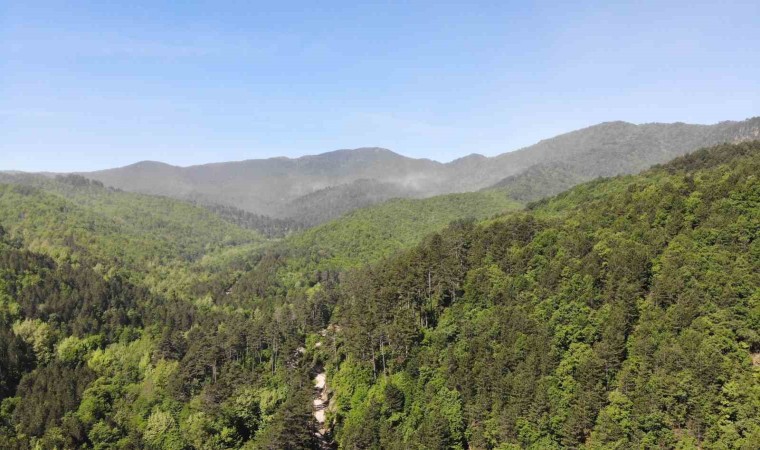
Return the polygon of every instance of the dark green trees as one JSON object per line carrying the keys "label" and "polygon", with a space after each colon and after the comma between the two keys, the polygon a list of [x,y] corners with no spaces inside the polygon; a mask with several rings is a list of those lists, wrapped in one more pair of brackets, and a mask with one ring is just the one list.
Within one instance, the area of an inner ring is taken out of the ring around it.
{"label": "dark green trees", "polygon": [[[390,242],[392,213],[410,202],[393,202],[381,216],[357,212],[342,224],[333,224],[253,252],[232,246],[253,237],[189,207],[151,198],[145,204],[74,177],[57,181],[52,195],[48,184],[0,186],[5,229],[0,228],[0,446],[11,448],[304,449],[328,445],[316,437],[312,409],[314,368],[327,371],[327,424],[339,448],[436,449],[669,448],[760,449],[760,143],[709,148],[639,175],[594,181],[516,212],[482,222],[458,221],[402,252],[423,232],[408,228],[441,220],[415,221],[430,210],[408,211],[402,240]],[[475,197],[441,200],[447,217],[462,217],[449,209]],[[197,231],[184,229],[184,214],[203,219]],[[129,211],[134,202],[152,212],[147,218]],[[173,212],[168,220],[153,209],[171,204]],[[179,233],[178,249],[164,237]]]}
{"label": "dark green trees", "polygon": [[[754,448],[760,438],[760,379],[750,356],[759,352],[757,315],[760,273],[760,143],[751,143],[706,149],[639,176],[593,182],[531,207],[527,214],[515,214],[487,225],[459,224],[427,239],[420,247],[351,275],[342,285],[337,316],[342,328],[344,361],[336,367],[339,383],[344,383],[341,372],[366,366],[373,376],[341,389],[352,393],[350,400],[338,394],[338,440],[345,447],[371,445],[382,447],[401,441],[409,448],[579,448]],[[399,396],[393,380],[412,380]],[[382,404],[395,405],[392,414],[380,414]]]}

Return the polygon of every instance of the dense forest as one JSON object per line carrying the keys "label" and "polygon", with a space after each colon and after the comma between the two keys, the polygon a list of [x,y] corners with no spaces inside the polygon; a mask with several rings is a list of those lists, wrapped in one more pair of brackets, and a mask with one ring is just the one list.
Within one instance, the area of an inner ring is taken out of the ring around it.
{"label": "dense forest", "polygon": [[[3,448],[232,449],[384,448],[413,449],[609,448],[760,449],[760,142],[703,149],[637,175],[595,180],[522,209],[501,190],[414,200],[393,200],[273,242],[201,207],[175,200],[116,191],[80,177],[22,180],[10,176],[0,188],[0,438]],[[314,375],[326,372],[326,423],[318,424],[313,415]]]}
{"label": "dense forest", "polygon": [[222,219],[244,228],[257,231],[269,238],[275,238],[282,237],[299,230],[306,228],[304,223],[291,219],[279,219],[249,212],[232,206],[216,204],[200,204],[205,208],[221,217]]}
{"label": "dense forest", "polygon": [[414,197],[415,193],[411,189],[406,189],[391,183],[385,183],[370,179],[359,179],[349,183],[327,187],[299,197],[287,203],[280,208],[279,214],[285,217],[293,217],[307,226],[315,226],[341,216],[348,212],[373,205],[394,198]]}
{"label": "dense forest", "polygon": [[334,392],[331,412],[337,441],[344,448],[760,448],[760,193],[760,143],[703,150],[643,174],[594,182],[487,224],[458,223],[427,238],[422,245],[406,253],[351,273],[342,284],[334,318],[339,327],[337,356],[325,353]]}

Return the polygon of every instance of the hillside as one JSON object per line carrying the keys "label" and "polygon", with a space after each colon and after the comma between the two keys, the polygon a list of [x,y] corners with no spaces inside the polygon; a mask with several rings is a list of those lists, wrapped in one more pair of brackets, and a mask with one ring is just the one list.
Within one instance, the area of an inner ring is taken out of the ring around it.
{"label": "hillside", "polygon": [[520,205],[503,194],[496,192],[484,192],[443,195],[426,199],[400,199],[392,200],[370,207],[357,210],[340,218],[293,236],[284,243],[289,252],[300,257],[307,255],[308,260],[318,262],[320,267],[344,268],[375,261],[399,250],[414,245],[427,235],[443,228],[451,222],[470,219],[480,220],[512,210],[520,209]]}
{"label": "hillside", "polygon": [[294,159],[279,158],[210,164],[182,168],[154,162],[143,162],[126,167],[84,174],[89,178],[129,191],[169,196],[205,204],[232,206],[258,215],[286,218],[311,225],[332,219],[345,212],[396,197],[415,198],[451,193],[475,191],[493,186],[505,191],[520,201],[530,201],[559,192],[577,184],[597,177],[639,172],[652,164],[661,163],[698,148],[728,142],[737,142],[760,137],[760,117],[740,122],[722,122],[714,125],[666,124],[650,124],[636,125],[624,122],[608,122],[561,135],[522,149],[492,157],[473,154],[445,164],[429,160],[408,158],[381,148],[342,150]]}
{"label": "hillside", "polygon": [[181,168],[153,162],[144,162],[121,168],[83,174],[88,177],[125,190],[192,200],[202,203],[229,205],[258,214],[282,217],[286,214],[297,220],[301,218],[286,206],[304,196],[308,196],[327,188],[350,184],[359,180],[374,180],[381,183],[392,183],[407,192],[420,174],[431,177],[442,165],[432,161],[407,158],[385,149],[367,148],[352,150],[342,150],[294,159],[280,158],[211,164]]}
{"label": "hillside", "polygon": [[262,245],[264,238],[257,232],[241,228],[223,220],[206,209],[173,199],[123,192],[105,188],[102,184],[74,175],[52,178],[20,175],[0,175],[0,224],[11,238],[24,243],[26,249],[52,256],[55,260],[75,263],[81,259],[93,259],[105,266],[110,266],[136,274],[141,278],[149,274],[157,278],[155,285],[161,285],[171,277],[193,278],[185,273],[191,265],[210,264],[213,259],[225,259],[224,253],[234,254],[245,248],[252,250]]}
{"label": "hillside", "polygon": [[637,126],[623,122],[610,122],[545,141],[531,148],[516,153],[512,158],[521,159],[519,153],[528,153],[524,157],[531,157],[531,163],[526,169],[505,178],[491,186],[506,192],[519,201],[527,202],[554,195],[580,183],[599,177],[605,177],[638,172],[654,164],[663,163],[698,148],[725,143],[733,143],[760,138],[760,118],[753,118],[743,122],[724,122],[710,126],[680,124],[646,124]]}
{"label": "hillside", "polygon": [[[234,303],[268,304],[277,303],[277,299],[296,302],[299,308],[316,309],[315,305],[304,306],[301,302],[312,302],[315,293],[335,282],[341,273],[351,268],[375,262],[416,245],[427,235],[442,229],[452,222],[481,220],[523,207],[499,192],[479,192],[438,196],[426,199],[397,199],[351,212],[342,217],[307,230],[292,234],[280,242],[275,242],[262,248],[252,269],[244,273],[236,273],[234,277],[219,278],[214,284],[214,296],[226,295]],[[328,318],[329,298],[319,297],[319,302],[328,302],[319,306]]]}
{"label": "hillside", "polygon": [[360,179],[349,183],[328,187],[297,198],[280,207],[277,215],[287,217],[295,217],[306,226],[314,226],[339,217],[348,212],[380,203],[393,198],[401,198],[413,196],[410,191],[396,184],[379,182],[375,180]]}
{"label": "hillside", "polygon": [[532,206],[530,210],[480,224],[460,224],[433,235],[411,251],[352,273],[341,282],[331,336],[325,339],[338,341],[326,351],[315,350],[327,364],[327,381],[332,391],[327,421],[340,448],[590,448],[756,448],[760,443],[760,369],[757,364],[760,342],[760,142],[704,149],[638,175],[591,182]]}
{"label": "hillside", "polygon": [[[13,449],[42,448],[314,448],[337,445],[341,448],[557,448],[756,448],[760,440],[760,385],[756,363],[760,349],[760,142],[708,148],[638,174],[593,181],[520,210],[502,191],[457,194],[419,200],[390,200],[259,248],[260,235],[234,226],[202,208],[174,200],[115,191],[80,177],[18,181],[0,187],[0,442]],[[324,437],[315,435],[313,377],[326,375],[320,398],[325,405]]]}
{"label": "hillside", "polygon": [[200,206],[205,208],[217,215],[225,221],[250,230],[254,230],[269,238],[277,238],[282,237],[307,227],[305,223],[297,221],[293,219],[279,219],[248,212],[232,206],[223,205],[208,203],[201,203]]}

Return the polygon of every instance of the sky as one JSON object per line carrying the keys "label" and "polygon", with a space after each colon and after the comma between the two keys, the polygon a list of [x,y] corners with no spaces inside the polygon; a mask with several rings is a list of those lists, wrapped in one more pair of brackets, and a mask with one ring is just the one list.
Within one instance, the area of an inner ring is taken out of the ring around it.
{"label": "sky", "polygon": [[447,161],[472,153],[494,155],[523,147],[552,136],[605,121],[714,123],[760,116],[760,1],[515,2],[339,1],[148,1],[110,2],[0,0],[0,170],[49,171],[88,171],[153,160],[184,166],[209,162],[322,153],[336,149],[379,146],[405,155]]}

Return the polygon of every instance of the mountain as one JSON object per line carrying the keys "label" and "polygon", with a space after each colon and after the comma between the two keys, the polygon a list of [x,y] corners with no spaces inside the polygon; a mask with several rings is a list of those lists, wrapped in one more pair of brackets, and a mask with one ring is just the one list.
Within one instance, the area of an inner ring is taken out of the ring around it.
{"label": "mountain", "polygon": [[158,282],[151,288],[157,288],[172,283],[172,278],[185,285],[200,275],[192,275],[193,267],[223,261],[245,249],[249,252],[262,245],[265,240],[260,233],[234,225],[206,209],[175,199],[118,191],[77,175],[50,177],[22,174],[0,174],[0,223],[8,237],[24,243],[26,250],[47,254],[57,260],[74,264],[81,260],[95,261],[106,267],[113,266],[137,278],[151,277]]}
{"label": "mountain", "polygon": [[[354,211],[327,223],[271,241],[229,222],[257,224],[262,219],[231,210],[216,214],[188,202],[115,190],[79,176],[0,175],[0,440],[2,448],[220,448],[535,448],[757,448],[760,443],[760,297],[760,141],[705,149],[637,174],[594,180],[520,210],[504,191],[490,190],[420,199],[396,199]],[[476,164],[482,157],[474,156],[459,164]]]}
{"label": "mountain", "polygon": [[380,203],[395,198],[405,198],[414,196],[409,190],[398,184],[370,179],[360,179],[349,183],[328,187],[297,198],[278,208],[278,215],[286,217],[297,217],[300,222],[307,226],[313,226],[341,216],[350,211]]}
{"label": "mountain", "polygon": [[[433,161],[407,158],[385,149],[367,148],[354,150],[342,150],[294,159],[282,158],[211,164],[181,168],[153,162],[143,162],[122,168],[83,174],[89,178],[101,181],[107,185],[130,191],[162,195],[205,203],[228,205],[259,214],[300,219],[299,214],[293,211],[301,197],[313,195],[327,188],[350,185],[360,180],[373,180],[381,183],[394,185],[407,196],[427,182],[420,182],[419,177],[431,177],[443,165]],[[423,193],[430,196],[433,192],[428,190]]]}
{"label": "mountain", "polygon": [[520,209],[521,205],[500,192],[470,192],[472,193],[450,194],[421,199],[394,199],[372,206],[355,210],[339,218],[291,236],[283,242],[290,255],[297,263],[302,264],[304,260],[315,264],[316,269],[343,269],[373,262],[408,247],[415,245],[427,235],[457,221],[480,220]]}
{"label": "mountain", "polygon": [[381,148],[342,150],[294,159],[280,158],[209,164],[182,168],[155,162],[142,162],[130,166],[84,174],[88,177],[124,190],[196,201],[201,204],[232,206],[256,214],[290,219],[310,225],[324,222],[348,211],[396,197],[414,198],[491,188],[502,189],[520,201],[530,201],[557,193],[574,185],[598,177],[637,172],[653,164],[664,162],[698,148],[726,142],[740,142],[760,137],[760,117],[738,122],[723,122],[713,125],[691,125],[682,123],[637,125],[624,122],[608,122],[561,135],[526,148],[492,157],[473,154],[445,164],[425,159],[409,158]]}
{"label": "mountain", "polygon": [[327,427],[340,448],[470,448],[499,449],[760,448],[760,177],[760,141],[705,149],[636,175],[593,181],[532,205],[528,211],[513,213],[482,224],[457,224],[430,236],[411,250],[345,275],[340,281],[331,327],[313,345],[315,356],[325,363],[326,382],[330,387]]}
{"label": "mountain", "polygon": [[506,191],[514,198],[523,201],[531,201],[559,193],[579,183],[596,178],[637,172],[657,163],[662,163],[700,147],[711,146],[726,142],[733,143],[760,138],[760,117],[740,122],[724,122],[711,126],[682,124],[653,124],[635,125],[623,122],[610,122],[549,139],[522,151],[503,155],[499,158],[518,160],[524,165],[526,160],[530,162],[525,168],[495,183],[492,187]]}

